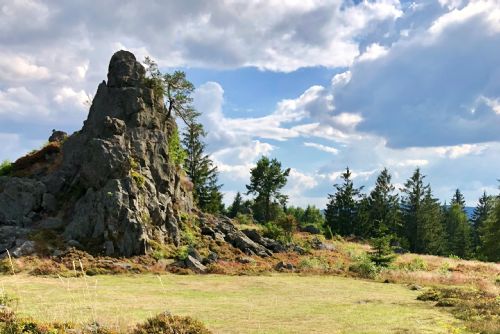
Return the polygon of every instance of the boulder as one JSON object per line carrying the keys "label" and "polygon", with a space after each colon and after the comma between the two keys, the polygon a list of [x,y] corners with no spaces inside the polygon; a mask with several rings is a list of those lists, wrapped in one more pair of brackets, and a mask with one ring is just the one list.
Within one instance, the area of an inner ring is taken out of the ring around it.
{"label": "boulder", "polygon": [[295,266],[294,268],[293,264],[284,262],[285,261],[280,261],[274,268],[275,270],[280,271],[291,271],[295,270]]}
{"label": "boulder", "polygon": [[198,273],[205,273],[207,270],[206,266],[205,266],[199,261],[190,255],[188,255],[188,256],[184,261],[185,266],[190,269]]}

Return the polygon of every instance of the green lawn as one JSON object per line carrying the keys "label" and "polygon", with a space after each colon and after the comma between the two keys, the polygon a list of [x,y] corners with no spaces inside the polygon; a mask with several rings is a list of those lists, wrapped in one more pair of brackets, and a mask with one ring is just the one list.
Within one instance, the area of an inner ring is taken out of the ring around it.
{"label": "green lawn", "polygon": [[17,313],[48,321],[61,320],[80,322],[95,320],[104,324],[122,329],[157,313],[168,310],[174,314],[192,316],[202,321],[216,333],[448,333],[447,326],[458,326],[457,320],[444,311],[415,299],[418,293],[400,285],[388,284],[330,276],[302,276],[281,274],[269,276],[225,276],[217,275],[195,276],[164,275],[160,277],[151,275],[123,276],[102,276],[82,278],[47,278],[27,276],[0,276],[0,289],[18,297]]}

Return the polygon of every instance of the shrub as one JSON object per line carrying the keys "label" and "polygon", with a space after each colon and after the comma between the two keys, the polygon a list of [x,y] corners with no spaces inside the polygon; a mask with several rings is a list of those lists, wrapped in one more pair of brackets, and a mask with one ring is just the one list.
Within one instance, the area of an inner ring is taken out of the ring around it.
{"label": "shrub", "polygon": [[13,167],[11,162],[7,160],[5,160],[1,163],[0,164],[0,176],[5,176],[9,175],[12,170]]}
{"label": "shrub", "polygon": [[182,261],[186,260],[189,254],[189,246],[184,245],[179,247],[178,248],[176,252],[175,257],[177,260]]}
{"label": "shrub", "polygon": [[293,215],[285,215],[278,218],[276,223],[284,232],[284,236],[288,242],[290,242],[292,238],[293,234],[296,230],[298,225],[297,221]]}
{"label": "shrub", "polygon": [[138,325],[132,334],[210,334],[211,332],[200,322],[190,317],[173,316],[167,313],[165,313],[149,319],[145,323]]}
{"label": "shrub", "polygon": [[398,265],[400,269],[411,272],[418,271],[426,271],[428,268],[427,264],[423,259],[419,257],[414,257],[410,262],[402,263]]}
{"label": "shrub", "polygon": [[187,157],[187,155],[186,151],[182,148],[181,143],[179,137],[178,129],[174,126],[173,130],[168,139],[168,148],[169,152],[170,160],[174,165],[175,166],[180,166],[183,164]]}
{"label": "shrub", "polygon": [[272,222],[267,222],[269,223],[264,224],[263,232],[263,236],[269,238],[280,241],[284,241],[286,240],[285,235],[285,231],[281,227],[276,224]]}
{"label": "shrub", "polygon": [[315,270],[326,271],[330,269],[330,267],[328,263],[324,260],[320,258],[316,257],[307,257],[309,258],[305,258],[300,261],[297,267],[302,270]]}
{"label": "shrub", "polygon": [[349,267],[349,270],[354,273],[363,278],[367,278],[371,279],[375,278],[378,273],[379,270],[375,263],[370,260],[369,258],[365,257],[363,257]]}
{"label": "shrub", "polygon": [[238,213],[234,219],[239,223],[241,224],[248,225],[254,224],[254,221],[252,215],[248,214],[246,214]]}

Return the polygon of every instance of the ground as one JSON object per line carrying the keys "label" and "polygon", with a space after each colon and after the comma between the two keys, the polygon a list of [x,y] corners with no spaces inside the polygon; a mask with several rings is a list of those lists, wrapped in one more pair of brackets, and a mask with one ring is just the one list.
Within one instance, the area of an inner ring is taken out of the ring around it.
{"label": "ground", "polygon": [[13,276],[0,276],[0,289],[18,298],[14,309],[20,314],[46,321],[59,320],[81,322],[96,321],[123,330],[139,321],[166,310],[178,315],[188,315],[200,320],[216,333],[451,333],[452,329],[462,327],[461,323],[448,312],[429,303],[416,300],[420,292],[411,290],[403,284],[387,284],[359,279],[320,275],[304,276],[293,274],[272,274],[264,276],[189,275],[165,275],[159,276],[150,274],[61,278],[28,276],[24,274]]}

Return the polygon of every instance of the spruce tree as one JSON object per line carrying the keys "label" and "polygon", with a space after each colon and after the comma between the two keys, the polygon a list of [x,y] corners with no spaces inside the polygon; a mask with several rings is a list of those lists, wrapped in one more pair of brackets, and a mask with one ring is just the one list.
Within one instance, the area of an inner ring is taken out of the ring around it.
{"label": "spruce tree", "polygon": [[471,245],[470,226],[466,215],[458,201],[452,201],[453,204],[449,207],[445,209],[445,223],[447,235],[448,254],[458,256],[462,258],[470,258]]}
{"label": "spruce tree", "polygon": [[480,252],[482,257],[489,261],[496,262],[500,262],[500,197],[495,198],[493,209],[490,211],[486,220],[480,230],[480,240],[481,238]]}
{"label": "spruce tree", "polygon": [[413,252],[417,252],[421,249],[418,247],[419,233],[418,227],[421,222],[422,217],[422,204],[429,186],[425,186],[423,182],[425,177],[421,172],[419,168],[417,168],[411,177],[406,182],[403,189],[400,189],[403,193],[401,209],[402,207],[402,213],[404,229],[404,236],[408,243],[409,250]]}
{"label": "spruce tree", "polygon": [[231,205],[228,209],[228,217],[231,218],[235,218],[238,214],[242,212],[242,197],[239,191],[237,193]]}
{"label": "spruce tree", "polygon": [[447,249],[446,244],[445,231],[442,222],[442,212],[440,203],[433,195],[430,185],[427,185],[426,191],[418,214],[417,225],[416,252],[437,255],[444,255]]}
{"label": "spruce tree", "polygon": [[396,235],[400,232],[401,220],[399,197],[395,193],[395,188],[391,181],[391,175],[385,167],[384,169],[377,178],[375,187],[368,197],[369,217],[370,225],[367,232],[368,236],[373,237],[380,236],[377,234],[389,234]]}
{"label": "spruce tree", "polygon": [[188,124],[183,134],[182,142],[187,153],[187,157],[184,164],[184,168],[194,185],[194,189],[193,193],[195,201],[202,211],[218,213],[222,207],[222,195],[220,192],[221,185],[217,185],[217,168],[205,152],[205,145],[202,140],[206,134],[201,124],[197,123],[195,119],[191,119]]}
{"label": "spruce tree", "polygon": [[359,197],[360,199],[361,188],[355,188],[352,180],[351,179],[352,174],[347,166],[345,173],[341,176],[343,183],[334,185],[336,192],[328,195],[329,201],[325,213],[325,217],[326,223],[334,234],[338,234],[342,236],[348,236],[352,234],[357,230],[356,225]]}
{"label": "spruce tree", "polygon": [[494,200],[483,191],[483,195],[479,199],[478,204],[475,208],[471,218],[472,228],[472,247],[473,251],[477,253],[479,249],[480,245],[480,232],[482,229],[486,220],[487,220],[489,212],[491,211]]}
{"label": "spruce tree", "polygon": [[451,205],[457,204],[465,213],[465,203],[466,205],[465,199],[463,195],[459,189],[457,188],[453,196],[451,201]]}

